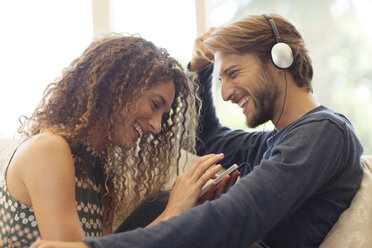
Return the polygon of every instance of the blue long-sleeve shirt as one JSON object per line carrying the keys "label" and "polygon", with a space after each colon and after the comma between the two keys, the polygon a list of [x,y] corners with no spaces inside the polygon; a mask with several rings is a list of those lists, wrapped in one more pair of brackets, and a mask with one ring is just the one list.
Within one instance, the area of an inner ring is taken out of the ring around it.
{"label": "blue long-sleeve shirt", "polygon": [[280,131],[250,133],[243,131],[233,131],[220,125],[214,111],[210,89],[212,65],[200,72],[200,82],[204,85],[202,133],[200,137],[199,150],[200,155],[206,152],[225,152],[224,166],[234,163],[248,162],[254,165],[252,172],[242,171],[242,178],[225,194],[216,200],[205,203],[169,220],[152,227],[144,229],[140,228],[129,232],[111,235],[97,239],[86,239],[85,242],[93,247],[207,247],[243,247],[260,240],[270,247],[318,247],[343,210],[347,208],[359,187],[363,172],[360,160],[363,149],[349,121],[343,116],[323,106],[317,107]]}

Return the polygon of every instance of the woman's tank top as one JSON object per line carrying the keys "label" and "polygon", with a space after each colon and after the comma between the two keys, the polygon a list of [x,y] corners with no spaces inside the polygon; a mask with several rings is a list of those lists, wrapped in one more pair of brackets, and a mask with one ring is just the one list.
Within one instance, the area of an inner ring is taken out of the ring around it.
{"label": "woman's tank top", "polygon": [[[82,227],[85,233],[86,237],[96,237],[102,235],[103,212],[103,207],[101,197],[101,188],[94,168],[98,166],[102,166],[103,155],[98,153],[89,145],[82,145],[75,149],[71,148],[75,167],[75,184],[76,206]],[[37,221],[35,217],[33,207],[21,204],[10,196],[6,183],[6,176],[7,166],[3,172],[0,179],[0,247],[29,247],[34,241],[40,237]]]}

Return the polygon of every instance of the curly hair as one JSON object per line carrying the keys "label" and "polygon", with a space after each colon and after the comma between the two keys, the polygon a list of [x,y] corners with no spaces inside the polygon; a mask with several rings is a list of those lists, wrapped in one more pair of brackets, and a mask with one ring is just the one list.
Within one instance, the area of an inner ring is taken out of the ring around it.
{"label": "curly hair", "polygon": [[[103,137],[106,156],[104,167],[99,170],[101,185],[105,190],[102,200],[110,202],[110,211],[114,209],[116,214],[126,215],[146,196],[161,189],[166,183],[171,171],[174,169],[178,172],[181,148],[195,154],[195,142],[200,100],[197,96],[198,86],[190,76],[185,74],[182,66],[163,49],[157,47],[151,42],[137,36],[112,33],[93,41],[80,57],[74,60],[68,68],[64,69],[61,77],[47,87],[39,104],[31,116],[23,121],[18,131],[26,137],[36,135],[46,130],[50,131],[65,138],[69,143],[71,147],[77,147],[87,141],[89,133],[93,128],[98,127]],[[123,110],[128,115],[129,106],[136,103],[136,96],[141,96],[145,90],[150,88],[159,83],[173,81],[175,86],[175,97],[169,112],[164,115],[160,133],[143,135],[130,151],[113,144],[114,126]]]}
{"label": "curly hair", "polygon": [[[209,49],[213,52],[219,51],[222,52],[236,54],[243,54],[248,53],[256,55],[264,65],[265,64],[272,59],[270,53],[272,47],[277,42],[274,38],[272,29],[266,18],[262,15],[251,15],[247,17],[232,23],[224,27],[219,28],[212,33],[211,37],[204,42]],[[288,70],[293,76],[296,83],[299,87],[304,87],[309,91],[313,91],[312,87],[313,69],[311,60],[302,37],[298,30],[288,21],[279,15],[275,14],[269,14],[275,22],[281,38],[281,42],[287,43],[292,48],[294,59],[292,66]]]}

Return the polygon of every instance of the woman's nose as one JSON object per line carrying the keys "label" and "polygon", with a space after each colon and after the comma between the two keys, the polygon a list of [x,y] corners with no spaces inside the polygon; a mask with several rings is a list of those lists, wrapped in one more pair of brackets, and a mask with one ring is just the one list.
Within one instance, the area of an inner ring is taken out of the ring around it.
{"label": "woman's nose", "polygon": [[161,130],[162,119],[162,115],[155,115],[154,117],[153,115],[153,119],[152,117],[149,122],[150,124],[150,131],[154,134],[159,134]]}

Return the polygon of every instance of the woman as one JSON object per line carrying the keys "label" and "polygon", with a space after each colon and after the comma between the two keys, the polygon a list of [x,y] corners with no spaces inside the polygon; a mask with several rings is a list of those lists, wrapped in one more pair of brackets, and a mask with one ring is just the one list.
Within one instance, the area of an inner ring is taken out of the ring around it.
{"label": "woman", "polygon": [[[181,67],[164,49],[160,49],[142,38],[113,34],[92,43],[79,58],[73,61],[58,80],[48,86],[41,101],[31,117],[25,119],[18,131],[24,136],[24,141],[14,153],[5,171],[1,186],[0,198],[1,214],[1,247],[27,247],[40,236],[47,240],[80,241],[86,236],[100,236],[111,232],[114,214],[126,216],[134,207],[150,193],[160,190],[165,183],[172,167],[178,164],[181,146],[193,153],[197,115],[194,84],[187,78]],[[185,175],[178,178],[166,209],[153,224],[186,210],[196,204],[202,186],[220,169],[219,165],[205,172],[209,167],[222,159],[223,155],[208,155],[196,160]]]}

